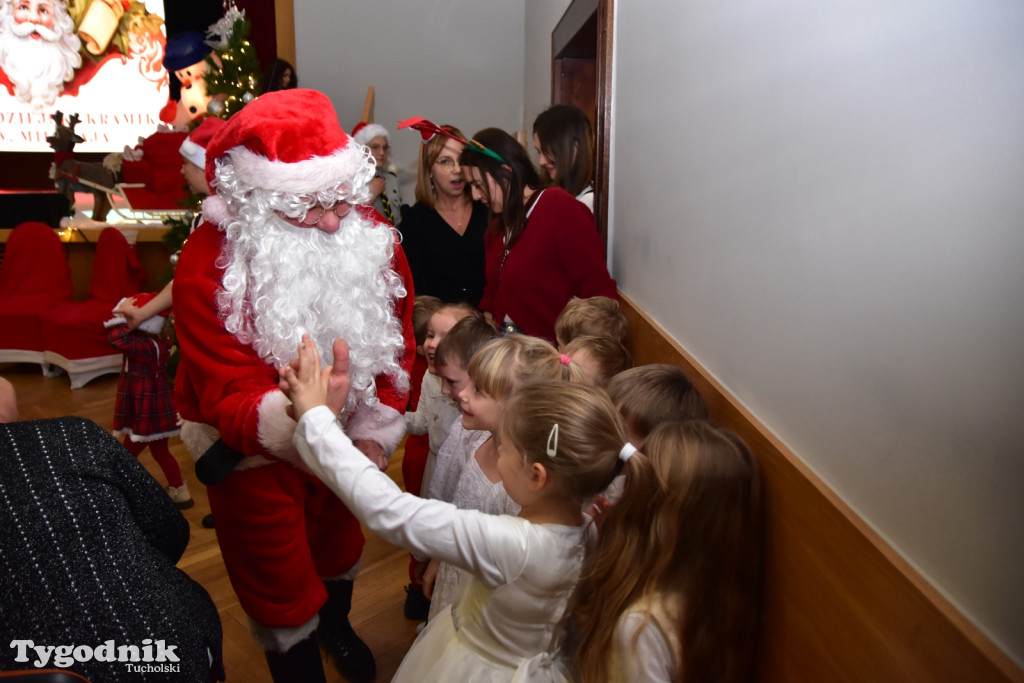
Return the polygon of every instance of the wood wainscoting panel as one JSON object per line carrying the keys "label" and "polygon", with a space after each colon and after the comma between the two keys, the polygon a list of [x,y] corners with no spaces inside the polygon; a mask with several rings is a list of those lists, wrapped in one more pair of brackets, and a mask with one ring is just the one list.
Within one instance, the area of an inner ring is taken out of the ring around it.
{"label": "wood wainscoting panel", "polygon": [[658,362],[680,365],[707,401],[712,419],[738,433],[754,451],[762,468],[765,496],[766,549],[762,624],[757,680],[763,683],[822,682],[876,683],[889,681],[1024,682],[1024,672],[901,557],[689,355],[628,298],[620,293],[620,303],[630,322],[631,348],[637,365]]}

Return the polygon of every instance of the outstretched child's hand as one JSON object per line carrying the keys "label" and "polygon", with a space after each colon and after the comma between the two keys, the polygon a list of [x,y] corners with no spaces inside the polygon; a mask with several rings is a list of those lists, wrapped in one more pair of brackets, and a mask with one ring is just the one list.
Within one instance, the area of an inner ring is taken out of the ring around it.
{"label": "outstretched child's hand", "polygon": [[[336,338],[333,343],[333,350],[335,361],[333,366],[328,366],[329,371],[327,396],[325,402],[328,407],[336,416],[340,414],[347,401],[351,385],[351,378],[349,372],[349,350],[346,342],[340,338]],[[289,386],[284,367],[279,372],[279,387],[287,396],[291,397]],[[301,358],[297,357],[290,360],[287,367],[297,373],[299,369]],[[297,421],[299,416],[295,415],[291,405],[286,409],[289,416]],[[303,340],[300,344],[300,348],[308,339],[310,344],[314,344],[308,335],[303,335]],[[320,362],[318,353],[317,362]]]}
{"label": "outstretched child's hand", "polygon": [[[334,366],[328,366],[322,369],[319,352],[314,342],[308,334],[304,334],[298,348],[298,357],[280,369],[280,387],[291,400],[289,414],[296,420],[311,409],[321,405],[326,405],[332,379],[336,381]],[[340,364],[343,380],[349,382],[347,353]]]}

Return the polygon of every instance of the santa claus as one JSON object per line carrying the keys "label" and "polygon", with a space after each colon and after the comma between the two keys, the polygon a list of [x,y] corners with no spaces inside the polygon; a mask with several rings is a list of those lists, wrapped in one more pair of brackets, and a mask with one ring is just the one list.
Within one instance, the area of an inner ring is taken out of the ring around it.
{"label": "santa claus", "polygon": [[368,680],[374,676],[374,657],[348,624],[352,584],[363,543],[359,524],[337,498],[304,467],[290,440],[296,423],[286,414],[287,398],[278,388],[278,370],[290,360],[303,332],[328,351],[337,337],[346,339],[351,349],[352,393],[343,404],[332,406],[357,446],[382,468],[404,434],[403,409],[415,344],[411,325],[412,279],[394,230],[366,204],[375,167],[366,150],[343,132],[328,98],[316,91],[295,89],[264,94],[229,119],[207,146],[206,178],[216,193],[203,204],[204,223],[189,237],[177,264],[174,283],[174,312],[181,355],[175,395],[182,418],[209,426],[220,439],[209,448],[198,442],[195,428],[186,429],[192,452],[205,452],[196,470],[209,485],[209,499],[223,556],[233,586],[264,649],[274,680],[325,680],[314,630],[348,681]]}
{"label": "santa claus", "polygon": [[63,90],[65,82],[70,81],[82,63],[80,52],[81,43],[63,0],[17,0],[13,2],[4,1],[0,7],[0,65],[14,89],[14,94],[20,101],[29,103],[37,110],[52,105]]}

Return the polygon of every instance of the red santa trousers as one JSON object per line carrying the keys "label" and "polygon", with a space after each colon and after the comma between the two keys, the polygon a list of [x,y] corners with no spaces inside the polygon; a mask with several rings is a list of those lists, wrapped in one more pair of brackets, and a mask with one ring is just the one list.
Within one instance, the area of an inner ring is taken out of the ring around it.
{"label": "red santa trousers", "polygon": [[337,577],[352,568],[360,558],[364,539],[359,522],[334,494],[314,476],[285,463],[272,464],[233,472],[222,481],[208,488],[210,507],[216,522],[215,528],[230,581],[246,614],[262,625],[276,628],[302,626],[317,613],[328,597],[321,577]]}

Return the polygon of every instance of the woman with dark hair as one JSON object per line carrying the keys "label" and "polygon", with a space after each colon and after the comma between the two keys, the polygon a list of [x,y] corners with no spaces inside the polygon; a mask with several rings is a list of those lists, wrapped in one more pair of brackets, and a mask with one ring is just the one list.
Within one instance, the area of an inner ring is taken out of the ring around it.
{"label": "woman with dark hair", "polygon": [[281,59],[275,59],[267,70],[264,87],[264,92],[268,92],[298,88],[298,83],[297,74],[294,68],[288,61]]}
{"label": "woman with dark hair", "polygon": [[474,197],[488,205],[495,216],[485,240],[486,284],[480,306],[505,331],[517,331],[551,340],[555,339],[554,324],[558,315],[572,297],[586,298],[596,296],[616,297],[616,286],[607,269],[603,244],[596,230],[592,213],[561,187],[544,187],[525,150],[514,138],[496,127],[479,131],[462,152],[459,160],[466,171]]}
{"label": "woman with dark hair", "polygon": [[479,302],[484,288],[484,234],[487,228],[488,212],[486,206],[472,200],[459,158],[464,145],[459,140],[464,139],[463,133],[451,126],[440,126],[444,132],[422,143],[418,161],[418,177],[415,191],[416,205],[404,207],[399,230],[403,239],[403,247],[412,270],[416,295],[436,296],[446,303],[468,303],[475,307]]}
{"label": "woman with dark hair", "polygon": [[563,188],[593,210],[594,137],[590,120],[581,110],[572,105],[558,104],[547,109],[536,118],[533,127],[534,146],[538,153],[543,179],[549,183]]}

